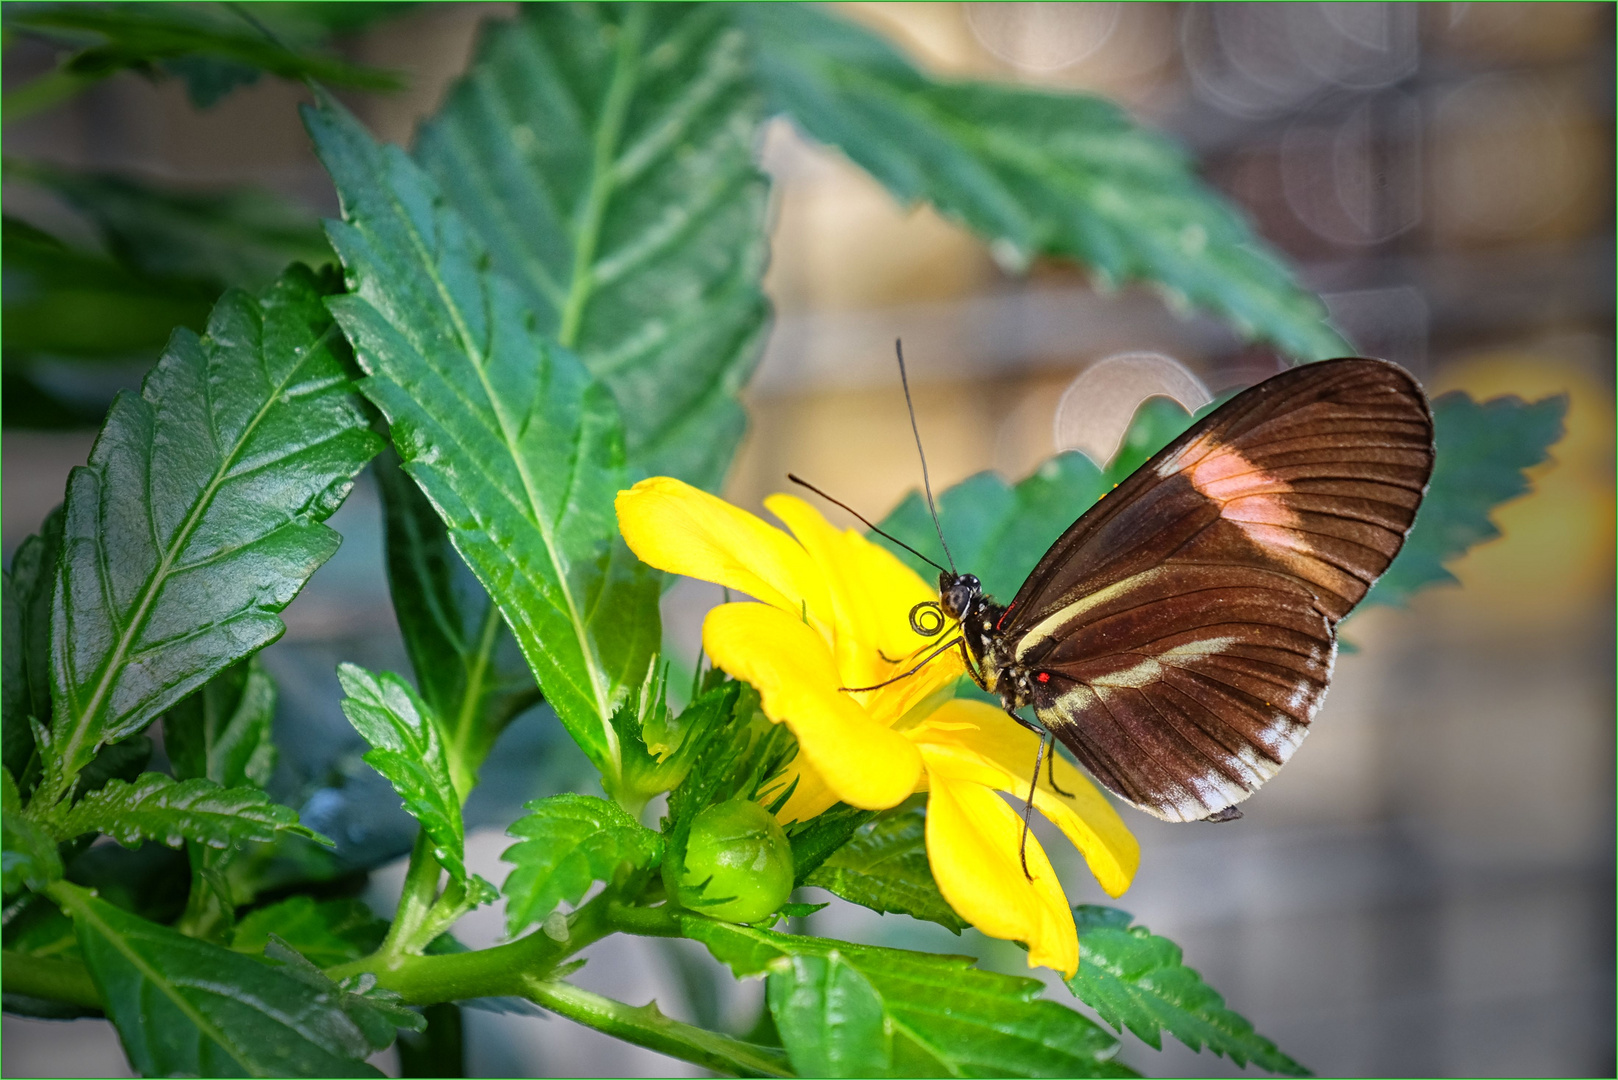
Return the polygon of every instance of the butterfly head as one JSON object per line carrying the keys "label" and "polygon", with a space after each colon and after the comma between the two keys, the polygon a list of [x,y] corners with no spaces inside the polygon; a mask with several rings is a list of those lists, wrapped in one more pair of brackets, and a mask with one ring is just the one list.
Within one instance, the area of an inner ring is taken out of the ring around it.
{"label": "butterfly head", "polygon": [[940,605],[951,620],[962,620],[982,603],[983,597],[981,581],[975,576],[968,574],[963,575],[941,572],[939,579]]}

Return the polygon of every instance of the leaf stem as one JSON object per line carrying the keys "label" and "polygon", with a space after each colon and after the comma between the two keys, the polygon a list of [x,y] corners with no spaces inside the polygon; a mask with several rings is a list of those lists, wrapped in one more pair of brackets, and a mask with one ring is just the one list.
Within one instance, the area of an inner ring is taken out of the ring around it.
{"label": "leaf stem", "polygon": [[0,954],[0,974],[7,994],[16,994],[91,1008],[102,1008],[102,999],[87,969],[81,961],[35,956],[8,950]]}
{"label": "leaf stem", "polygon": [[424,828],[419,830],[411,855],[398,907],[387,935],[378,951],[378,956],[389,957],[398,956],[416,945],[419,930],[427,921],[438,897],[438,885],[443,872],[431,849],[431,841]]}
{"label": "leaf stem", "polygon": [[636,1008],[564,982],[533,980],[528,983],[524,995],[552,1012],[630,1043],[683,1059],[717,1072],[781,1077],[794,1076],[783,1050],[753,1044],[677,1021],[662,1014],[654,1001]]}

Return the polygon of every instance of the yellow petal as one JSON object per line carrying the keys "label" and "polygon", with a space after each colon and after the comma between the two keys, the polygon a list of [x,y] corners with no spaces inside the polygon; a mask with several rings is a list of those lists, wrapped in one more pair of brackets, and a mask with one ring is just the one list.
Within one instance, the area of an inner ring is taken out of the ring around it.
{"label": "yellow petal", "polygon": [[[920,636],[910,626],[909,615],[916,603],[936,602],[938,592],[890,552],[853,530],[838,531],[813,507],[793,495],[776,494],[765,500],[766,507],[789,527],[820,568],[831,598],[834,623],[834,651],[844,686],[872,686],[903,674],[955,633],[952,625],[933,637]],[[890,725],[939,688],[953,683],[964,671],[959,649],[948,650],[914,673],[858,698],[875,720]]]}
{"label": "yellow petal", "polygon": [[[930,771],[944,770],[957,780],[970,780],[1008,793],[1020,800],[1027,798],[1039,737],[1012,721],[1003,711],[980,701],[957,699],[945,703],[909,734],[927,749]],[[1058,754],[1055,764],[1056,783],[1072,797],[1063,797],[1050,788],[1044,766],[1035,796],[1035,808],[1059,827],[1084,856],[1092,873],[1109,896],[1120,896],[1128,887],[1139,864],[1139,845],[1114,808],[1091,781]]]}
{"label": "yellow petal", "polygon": [[712,582],[735,589],[800,618],[806,614],[812,624],[830,638],[832,606],[821,572],[805,549],[784,532],[721,499],[670,477],[653,477],[617,494],[616,506],[620,530],[632,551],[644,562],[659,569]]}
{"label": "yellow petal", "polygon": [[800,752],[842,801],[863,809],[881,809],[896,805],[915,790],[921,775],[921,759],[909,739],[876,723],[839,686],[837,670],[824,639],[800,619],[763,604],[735,603],[715,607],[706,617],[703,634],[704,648],[719,667],[754,686],[760,693],[764,712],[774,721],[787,723],[799,740]]}
{"label": "yellow petal", "polygon": [[1019,855],[1022,824],[1019,816],[993,791],[977,783],[957,781],[932,768],[932,748],[921,750],[928,764],[930,790],[926,819],[926,843],[930,865],[941,892],[956,912],[988,936],[1027,943],[1030,967],[1047,966],[1070,978],[1078,969],[1079,953],[1076,930],[1068,902],[1046,854],[1035,836],[1028,836],[1026,865],[1034,880],[1026,878]]}
{"label": "yellow petal", "polygon": [[760,801],[766,803],[790,787],[793,793],[775,816],[782,825],[808,821],[829,809],[841,800],[817,771],[801,753],[787,769],[779,784],[763,794]]}

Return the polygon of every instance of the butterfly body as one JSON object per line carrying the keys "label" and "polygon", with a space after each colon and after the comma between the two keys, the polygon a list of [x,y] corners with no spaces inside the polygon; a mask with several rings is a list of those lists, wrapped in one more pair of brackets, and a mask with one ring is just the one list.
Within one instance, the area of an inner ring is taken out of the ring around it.
{"label": "butterfly body", "polygon": [[996,604],[973,575],[940,574],[940,609],[957,623],[974,679],[1012,714],[1027,706],[1101,783],[1136,806],[1167,820],[1227,820],[1241,815],[1236,806],[1278,771],[1301,742],[1329,684],[1336,652],[1335,628],[1398,554],[1425,491],[1433,460],[1431,412],[1419,387],[1407,372],[1383,361],[1352,358],[1296,367],[1243,392],[1186,431],[1079,518],[1049,549],[1009,605]]}

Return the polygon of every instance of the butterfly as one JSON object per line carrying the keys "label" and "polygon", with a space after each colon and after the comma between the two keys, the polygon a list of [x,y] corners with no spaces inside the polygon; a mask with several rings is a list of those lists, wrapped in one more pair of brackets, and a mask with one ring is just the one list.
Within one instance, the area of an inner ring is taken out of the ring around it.
{"label": "butterfly", "polygon": [[[932,637],[951,624],[959,631],[927,657],[961,648],[971,677],[1018,722],[1042,735],[1034,777],[1054,735],[1097,781],[1129,803],[1166,821],[1227,820],[1242,816],[1238,805],[1278,772],[1299,746],[1327,690],[1336,654],[1336,629],[1399,553],[1426,491],[1434,460],[1432,411],[1417,381],[1400,367],[1381,360],[1345,357],[1292,368],[1243,391],[1188,429],[1080,516],[1045,553],[1011,601],[1003,606],[984,593],[978,577],[939,567],[939,602],[911,610],[911,627]],[[1037,726],[1018,715],[1031,706]]]}

